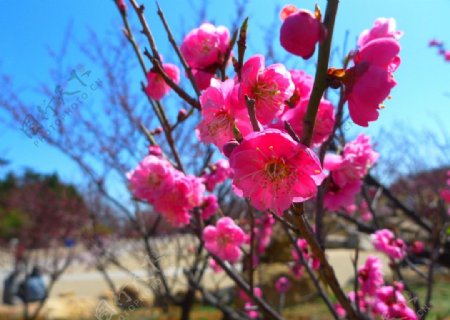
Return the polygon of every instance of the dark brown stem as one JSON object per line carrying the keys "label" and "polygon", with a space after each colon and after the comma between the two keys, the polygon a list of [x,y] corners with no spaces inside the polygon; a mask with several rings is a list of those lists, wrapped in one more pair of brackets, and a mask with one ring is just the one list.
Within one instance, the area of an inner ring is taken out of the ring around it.
{"label": "dark brown stem", "polygon": [[255,100],[250,98],[246,95],[245,96],[245,100],[249,116],[252,127],[255,132],[257,132],[261,130],[258,123],[256,116],[255,104]]}
{"label": "dark brown stem", "polygon": [[357,220],[357,219],[340,212],[336,212],[336,215],[349,222],[353,223],[358,229],[358,231],[370,234],[374,233],[376,230],[375,228],[371,226],[361,222]]}
{"label": "dark brown stem", "polygon": [[[142,32],[146,37],[149,43],[152,52],[151,56],[148,51],[144,51],[144,55],[148,56],[152,63],[157,73],[162,76],[166,83],[184,100],[192,106],[200,110],[200,105],[198,101],[193,98],[174,82],[167,74],[162,66],[162,64],[158,50],[153,36],[144,15],[144,11],[145,7],[143,5],[139,6],[135,0],[129,0],[136,13],[143,28]],[[131,35],[131,31],[126,31]]]}
{"label": "dark brown stem", "polygon": [[300,143],[300,139],[288,121],[284,121],[284,127],[287,132],[296,142]]}
{"label": "dark brown stem", "polygon": [[431,233],[432,229],[430,225],[426,222],[422,220],[420,216],[414,211],[406,207],[388,188],[383,185],[376,179],[372,175],[368,174],[364,179],[367,184],[381,189],[383,193],[394,205],[405,213],[408,217],[414,221],[425,230]]}
{"label": "dark brown stem", "polygon": [[322,275],[326,280],[326,282],[330,287],[339,302],[345,310],[350,320],[357,320],[358,317],[348,298],[343,291],[336,277],[334,270],[328,261],[316,238],[306,220],[303,211],[303,204],[293,204],[291,208],[293,215],[293,220],[300,232],[300,236],[306,239],[312,251],[313,255],[320,260],[320,271]]}
{"label": "dark brown stem", "polygon": [[161,114],[163,129],[165,133],[166,139],[168,143],[176,162],[178,167],[180,171],[185,172],[184,167],[175,144],[175,142],[172,135],[171,128],[162,106],[160,102],[156,100],[156,106],[160,114]]}
{"label": "dark brown stem", "polygon": [[167,85],[171,87],[179,97],[185,101],[194,108],[199,109],[200,111],[201,107],[199,101],[193,98],[179,86],[171,79],[165,71],[160,61],[153,56],[146,50],[144,50],[144,55],[145,55],[149,58],[153,65],[155,71],[163,78]]}
{"label": "dark brown stem", "polygon": [[318,61],[313,88],[310,97],[306,114],[304,120],[304,124],[302,138],[302,143],[308,146],[311,144],[315,121],[320,101],[327,87],[327,74],[330,52],[333,33],[336,14],[337,14],[339,0],[328,0],[324,21],[324,24],[327,30],[327,36],[323,43],[319,46]]}
{"label": "dark brown stem", "polygon": [[168,36],[168,39],[180,60],[192,85],[197,96],[198,97],[200,96],[200,92],[193,76],[191,67],[188,65],[182,53],[175,40],[172,32],[171,31],[170,27],[169,27],[164,14],[160,7],[158,2],[156,2],[157,8],[157,13],[161,20]]}
{"label": "dark brown stem", "polygon": [[[245,281],[242,277],[233,270],[223,261],[215,255],[211,254],[214,259],[219,265],[227,274],[239,287],[245,291],[248,296],[252,296],[252,292],[249,285]],[[262,310],[269,318],[267,319],[272,319],[283,320],[283,317],[272,308],[266,301],[259,297],[253,294],[253,300]]]}
{"label": "dark brown stem", "polygon": [[249,217],[250,219],[250,245],[249,266],[249,283],[251,291],[251,296],[253,299],[254,291],[254,268],[253,261],[254,257],[255,235],[255,219],[254,215],[253,208],[248,200],[247,199]]}
{"label": "dark brown stem", "polygon": [[238,47],[238,59],[237,66],[234,68],[237,70],[235,70],[238,76],[238,80],[241,81],[241,75],[242,67],[244,62],[244,58],[246,47],[246,42],[248,23],[248,17],[247,17],[242,24],[240,30],[239,34]]}
{"label": "dark brown stem", "polygon": [[418,296],[417,295],[409,286],[405,280],[402,273],[401,274],[400,266],[395,261],[391,259],[391,264],[390,264],[395,274],[399,280],[403,283],[405,291],[407,291],[408,292],[410,296],[410,300],[408,301],[412,301],[414,306],[415,312],[417,312],[421,309]]}
{"label": "dark brown stem", "polygon": [[[146,95],[148,100],[160,123],[162,127],[167,141],[172,152],[174,158],[179,170],[184,172],[183,164],[179,155],[172,136],[171,128],[164,111],[159,101],[155,101]],[[145,91],[145,87],[144,83],[141,83],[141,87],[143,91]]]}
{"label": "dark brown stem", "polygon": [[318,278],[316,276],[310,266],[305,260],[302,250],[298,246],[296,240],[288,230],[288,224],[282,223],[284,230],[291,242],[293,246],[300,258],[302,264],[305,268],[319,294],[327,306],[330,312],[334,317],[335,319],[339,319],[335,309],[331,301],[326,293],[324,289],[321,285]]}
{"label": "dark brown stem", "polygon": [[228,63],[228,62],[230,59],[231,53],[234,46],[236,42],[237,38],[238,30],[235,30],[229,43],[229,45],[225,54],[223,62],[220,68],[221,76],[222,81],[225,81],[227,77],[226,76],[226,70]]}

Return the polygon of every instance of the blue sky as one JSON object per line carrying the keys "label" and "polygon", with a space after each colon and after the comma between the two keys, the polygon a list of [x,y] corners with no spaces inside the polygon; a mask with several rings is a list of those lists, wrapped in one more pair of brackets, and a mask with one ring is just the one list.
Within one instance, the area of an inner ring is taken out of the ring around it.
{"label": "blue sky", "polygon": [[[450,50],[450,21],[447,16],[450,11],[450,0],[379,0],[375,1],[341,0],[333,44],[341,46],[347,29],[349,33],[349,49],[353,44],[360,31],[370,27],[377,17],[395,17],[398,28],[406,33],[401,40],[402,49],[401,53],[402,63],[396,74],[397,86],[392,93],[392,99],[388,101],[377,122],[370,125],[369,129],[352,128],[352,133],[364,132],[375,135],[382,129],[393,130],[401,124],[412,130],[433,129],[438,119],[445,128],[450,128],[450,63],[447,63],[426,45],[430,39],[435,37],[444,41]],[[91,1],[87,0],[67,1],[39,0],[12,1],[0,0],[0,37],[2,44],[0,52],[0,73],[10,75],[17,87],[26,89],[33,88],[49,80],[48,71],[54,64],[46,48],[59,48],[64,38],[64,33],[69,22],[73,22],[73,32],[79,41],[86,39],[88,29],[94,30],[100,39],[121,31],[121,20],[112,1]],[[75,165],[63,155],[52,148],[42,144],[38,148],[18,129],[0,127],[0,154],[11,162],[6,168],[0,169],[0,175],[9,170],[21,171],[26,166],[41,172],[57,172],[67,181],[81,182],[81,176]],[[249,32],[250,44],[248,55],[265,51],[264,37],[273,37],[276,42],[276,50],[282,50],[278,44],[279,20],[275,30],[267,35],[267,26],[278,18],[275,8],[290,2],[262,0],[249,0],[247,6],[246,13],[250,18]],[[196,26],[195,11],[203,1],[179,0],[161,0],[160,3],[178,39],[183,39],[182,30],[188,30]],[[229,26],[235,13],[233,1],[209,0],[206,15],[208,21]],[[169,55],[166,37],[156,15],[154,3],[146,0],[147,16],[162,53]],[[75,45],[69,45],[66,60],[76,64],[82,62],[82,58]],[[24,99],[34,105],[47,98],[28,90]],[[291,1],[298,6],[313,10],[314,1]],[[325,10],[325,1],[319,1],[321,8]]]}

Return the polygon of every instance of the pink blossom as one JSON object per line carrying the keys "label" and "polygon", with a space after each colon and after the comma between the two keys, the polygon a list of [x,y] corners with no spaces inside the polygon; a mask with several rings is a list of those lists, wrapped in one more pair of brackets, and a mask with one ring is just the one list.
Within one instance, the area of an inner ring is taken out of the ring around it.
{"label": "pink blossom", "polygon": [[241,190],[244,196],[250,199],[253,206],[260,210],[274,209],[279,215],[290,206],[292,202],[302,202],[314,196],[317,191],[317,186],[324,180],[319,160],[312,150],[296,142],[287,134],[275,129],[267,129],[263,131],[251,133],[245,137],[241,144],[234,149],[230,157],[230,166],[234,172],[234,185]]}
{"label": "pink blossom", "polygon": [[288,4],[283,7],[280,12],[280,19],[283,21],[288,17],[298,11],[298,9],[295,5],[291,4]]}
{"label": "pink blossom", "polygon": [[[316,119],[313,132],[312,143],[317,145],[323,143],[329,136],[333,130],[335,119],[334,108],[331,102],[327,100],[321,100],[316,117]],[[296,107],[288,110],[281,116],[281,122],[288,121],[298,136],[301,137],[303,132],[303,121],[308,107],[309,99],[303,101]]]}
{"label": "pink blossom", "polygon": [[250,319],[257,319],[259,316],[258,307],[254,305],[250,302],[246,302],[245,304],[245,308],[246,312]]}
{"label": "pink blossom", "polygon": [[[297,241],[297,245],[301,252],[304,260],[309,266],[315,270],[318,270],[320,267],[320,261],[318,258],[314,257],[310,251],[309,246],[306,240],[304,239],[298,239]],[[298,253],[296,249],[294,248],[291,253],[294,260],[295,261],[301,266],[301,258]]]}
{"label": "pink blossom", "polygon": [[278,279],[275,284],[275,287],[278,293],[285,293],[290,289],[291,285],[291,284],[290,280],[286,277],[283,276],[279,278]]}
{"label": "pink blossom", "polygon": [[417,255],[418,255],[424,252],[425,245],[424,244],[422,241],[416,240],[410,246],[410,248],[411,252]]}
{"label": "pink blossom", "polygon": [[311,93],[314,81],[313,77],[302,70],[290,70],[291,77],[295,87],[294,93],[295,101],[295,106],[302,102],[304,100],[309,100],[310,94]]}
{"label": "pink blossom", "polygon": [[433,46],[439,47],[443,45],[442,41],[440,41],[436,39],[432,39],[430,40],[428,45],[431,47],[435,47]]}
{"label": "pink blossom", "polygon": [[299,263],[294,263],[296,264],[292,265],[290,269],[296,279],[300,279],[303,275],[304,271],[304,269],[303,265]]}
{"label": "pink blossom", "polygon": [[236,225],[232,219],[228,217],[222,217],[217,221],[216,226],[208,226],[204,229],[202,238],[205,243],[205,248],[210,252],[216,255],[221,259],[231,262],[237,262],[241,256],[241,251],[239,247],[245,240],[245,234],[240,227]]}
{"label": "pink blossom", "polygon": [[161,195],[171,188],[173,183],[173,171],[175,170],[169,162],[164,159],[152,155],[148,155],[138,165],[136,169],[126,174],[129,181],[131,190],[135,197],[141,200],[145,200],[151,203]]}
{"label": "pink blossom", "polygon": [[214,272],[217,273],[222,272],[223,270],[217,262],[212,258],[210,258],[209,261],[209,265]]}
{"label": "pink blossom", "polygon": [[310,11],[304,10],[300,10],[294,11],[291,4],[287,9],[283,8],[281,16],[285,18],[280,30],[280,43],[283,48],[290,53],[306,59],[310,58],[314,53],[316,44],[323,41],[326,37],[327,32],[325,26]]}
{"label": "pink blossom", "polygon": [[242,77],[239,95],[242,102],[245,101],[245,95],[255,100],[256,119],[263,124],[268,124],[278,115],[283,111],[284,106],[284,102],[292,96],[295,87],[290,74],[282,64],[274,64],[266,68],[263,55],[254,55],[243,65],[242,72]]}
{"label": "pink blossom", "polygon": [[205,190],[203,185],[200,179],[194,176],[187,176],[180,174],[174,177],[174,180],[169,191],[162,194],[156,199],[153,202],[154,208],[163,215],[168,222],[174,226],[179,227],[189,224],[190,214],[190,210],[202,204],[203,194]]}
{"label": "pink blossom", "polygon": [[361,286],[361,290],[366,294],[371,295],[375,295],[376,289],[384,284],[382,269],[382,264],[379,258],[372,256],[368,256],[366,260],[365,265],[361,267],[358,271],[358,280]]}
{"label": "pink blossom", "polygon": [[403,34],[403,32],[396,30],[396,23],[395,19],[391,18],[379,18],[375,20],[372,29],[362,31],[359,37],[358,42],[358,46],[362,46],[373,40],[380,38],[392,38],[396,40],[400,39]]}
{"label": "pink blossom", "polygon": [[[359,310],[364,313],[368,311],[367,310],[369,306],[368,301],[366,301],[366,297],[362,291],[358,291],[357,294],[358,298]],[[354,291],[352,291],[348,293],[349,300],[354,304],[356,305],[356,295]]]}
{"label": "pink blossom", "polygon": [[228,178],[230,177],[232,171],[231,170],[229,166],[229,162],[228,161],[224,159],[220,159],[214,164],[210,166],[211,172],[207,174],[203,175],[205,185],[207,190],[211,192],[213,191],[217,184],[219,184],[223,182]]}
{"label": "pink blossom", "polygon": [[348,206],[344,208],[345,213],[349,216],[353,216],[357,209],[357,206],[355,204],[352,204],[348,205]]}
{"label": "pink blossom", "polygon": [[362,180],[354,180],[347,183],[341,187],[334,182],[333,178],[330,178],[327,191],[324,197],[324,206],[331,211],[335,211],[340,209],[344,207],[347,207],[355,202],[355,198],[357,193],[359,192],[362,185]]}
{"label": "pink blossom", "polygon": [[152,155],[158,157],[162,156],[162,151],[160,147],[156,145],[150,145],[148,149],[148,155]]}
{"label": "pink blossom", "polygon": [[259,254],[263,254],[270,242],[272,233],[272,228],[275,223],[275,219],[269,214],[265,214],[265,215],[257,219],[256,222],[255,235],[257,240],[256,243],[256,249]]}
{"label": "pink blossom", "polygon": [[229,30],[223,26],[216,27],[209,23],[204,23],[198,28],[194,29],[188,33],[181,44],[180,49],[189,66],[195,69],[204,69],[216,65],[222,65],[230,40]]}
{"label": "pink blossom", "polygon": [[329,171],[330,171],[328,181],[327,191],[324,197],[324,206],[328,209],[333,211],[350,206],[355,202],[355,197],[361,187],[362,183],[359,175],[355,167],[350,160],[342,156],[330,154],[326,154],[324,161],[324,168]]}
{"label": "pink blossom", "polygon": [[337,314],[340,318],[344,318],[346,316],[346,312],[344,308],[343,308],[341,304],[337,303],[334,307]]}
{"label": "pink blossom", "polygon": [[202,207],[202,218],[206,220],[213,216],[215,214],[219,207],[216,196],[212,194],[204,197],[204,201]]}
{"label": "pink blossom", "polygon": [[443,55],[445,60],[446,61],[450,61],[450,50],[446,51],[445,51]]}
{"label": "pink blossom", "polygon": [[355,65],[346,71],[346,75],[344,79],[346,96],[348,101],[350,116],[355,123],[361,126],[367,127],[369,121],[375,121],[378,117],[378,110],[380,105],[388,96],[391,90],[396,84],[392,74],[401,62],[398,54],[401,48],[396,40],[389,38],[380,38],[369,42],[361,48],[354,57]]}
{"label": "pink blossom", "polygon": [[408,307],[406,299],[398,288],[394,289],[394,287],[390,286],[383,286],[376,291],[375,300],[373,307],[373,312],[377,315],[379,315],[385,319],[395,319],[416,320],[418,319],[416,313],[412,309]]}
{"label": "pink blossom", "polygon": [[359,208],[361,220],[365,222],[367,222],[373,220],[373,215],[372,215],[367,202],[365,201],[361,201]]}
{"label": "pink blossom", "polygon": [[444,201],[445,202],[450,204],[450,169],[447,173],[447,178],[448,176],[447,183],[447,189],[442,189],[440,190],[440,194]]}
{"label": "pink blossom", "polygon": [[351,163],[355,171],[359,178],[363,178],[367,173],[370,168],[374,165],[378,158],[379,154],[373,150],[370,137],[360,133],[356,139],[352,141],[347,143],[344,147],[343,154],[344,159],[349,163]]}
{"label": "pink blossom", "polygon": [[130,187],[135,197],[149,202],[155,209],[158,212],[165,217],[168,222],[174,226],[179,227],[188,224],[190,217],[190,210],[201,205],[203,200],[203,194],[205,190],[202,180],[194,176],[188,175],[188,176],[172,167],[170,163],[158,156],[150,155],[145,157],[133,171],[127,173],[127,177],[130,183]]}
{"label": "pink blossom", "polygon": [[[355,196],[359,191],[362,184],[361,179],[367,174],[368,170],[376,161],[379,155],[372,148],[370,141],[370,137],[360,134],[355,140],[350,142],[345,145],[342,155],[326,154],[324,161],[324,168],[330,172],[328,182],[328,188],[324,198],[324,206],[330,210],[336,210],[347,207],[355,202]],[[364,207],[360,209],[365,218],[369,218],[367,210],[363,211]]]}
{"label": "pink blossom", "polygon": [[406,245],[403,240],[398,238],[396,239],[394,235],[390,230],[386,229],[382,229],[377,231],[371,235],[372,242],[376,250],[381,251],[385,253],[390,257],[397,260],[402,260],[406,253]]}
{"label": "pink blossom", "polygon": [[[145,91],[152,99],[157,100],[161,100],[172,88],[167,84],[162,76],[155,71],[151,70],[147,74],[147,85]],[[178,84],[180,80],[180,73],[179,68],[175,65],[168,63],[164,63],[162,67],[172,81]]]}
{"label": "pink blossom", "polygon": [[238,93],[235,88],[234,81],[230,79],[222,82],[212,79],[210,87],[203,91],[200,98],[201,110],[203,118],[197,127],[198,131],[199,139],[205,143],[214,143],[220,150],[228,142],[234,139],[233,129],[235,125],[243,135],[252,131],[250,122],[248,119],[248,114],[245,109],[238,109],[233,103],[237,98],[232,96]]}
{"label": "pink blossom", "polygon": [[192,72],[195,83],[196,83],[199,90],[203,90],[209,87],[212,79],[214,78],[217,79],[214,72],[212,72],[196,69],[192,69]]}
{"label": "pink blossom", "polygon": [[446,203],[450,203],[450,189],[442,189],[440,192],[440,194],[443,199]]}

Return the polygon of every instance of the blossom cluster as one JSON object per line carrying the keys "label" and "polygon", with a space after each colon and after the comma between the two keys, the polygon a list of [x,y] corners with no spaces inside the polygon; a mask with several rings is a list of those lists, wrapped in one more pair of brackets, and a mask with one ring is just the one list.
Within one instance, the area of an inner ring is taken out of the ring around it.
{"label": "blossom cluster", "polygon": [[176,169],[166,160],[160,156],[148,155],[140,162],[136,168],[127,174],[133,194],[138,199],[146,201],[154,206],[155,210],[163,215],[173,226],[180,227],[188,224],[190,219],[190,210],[202,204],[205,187],[200,179],[192,175],[186,175],[182,172]]}
{"label": "blossom cluster", "polygon": [[320,267],[320,261],[317,257],[313,256],[313,255],[306,240],[301,238],[297,240],[297,247],[302,252],[300,256],[296,249],[292,249],[291,253],[294,261],[294,263],[290,269],[297,278],[301,278],[304,272],[304,268],[303,263],[307,264],[311,268],[314,270],[318,270]]}
{"label": "blossom cluster", "polygon": [[400,238],[396,238],[392,231],[386,229],[382,229],[375,232],[372,236],[372,242],[375,248],[376,249],[385,253],[390,257],[395,260],[401,260],[406,256],[407,247],[404,241]]}
{"label": "blossom cluster", "polygon": [[228,217],[224,217],[217,220],[216,226],[208,225],[203,231],[202,237],[205,243],[205,248],[212,253],[217,255],[221,259],[231,262],[235,262],[238,261],[242,253],[239,247],[241,245],[245,242],[245,234],[240,227],[236,225],[232,219]]}
{"label": "blossom cluster", "polygon": [[[356,196],[362,185],[362,180],[380,156],[374,151],[369,137],[362,133],[335,154],[326,154],[322,165],[316,153],[323,145],[327,146],[336,129],[336,110],[332,102],[322,97],[317,107],[310,145],[302,143],[307,128],[305,124],[314,84],[313,78],[302,70],[294,69],[290,70],[280,63],[267,65],[264,56],[258,54],[251,56],[239,67],[235,66],[236,76],[218,78],[219,71],[223,72],[233,54],[230,47],[230,33],[225,27],[204,23],[187,34],[180,47],[183,56],[193,74],[195,85],[201,90],[199,99],[201,118],[196,127],[197,139],[206,144],[213,144],[226,157],[209,166],[197,177],[178,170],[155,147],[128,176],[131,189],[135,197],[150,204],[173,225],[179,227],[189,224],[192,212],[197,209],[206,224],[200,237],[211,256],[210,265],[216,271],[220,271],[220,260],[237,263],[243,255],[242,246],[249,244],[252,234],[256,244],[253,266],[259,264],[259,258],[269,245],[275,220],[268,212],[282,215],[294,203],[303,202],[316,196],[318,187],[326,180],[324,205],[329,211],[344,210],[354,213]],[[393,75],[400,63],[398,41],[403,34],[395,28],[394,19],[379,18],[370,30],[363,31],[359,37],[357,50],[349,55],[350,66],[335,73],[330,68],[329,75],[342,86],[350,117],[357,125],[366,126],[377,119],[380,106],[396,84]],[[359,301],[361,311],[378,317],[417,319],[402,293],[402,284],[386,285],[383,278],[381,260],[371,255],[358,271],[359,292],[349,292],[350,301]],[[314,55],[316,46],[326,40],[328,32],[321,20],[320,11],[311,12],[288,5],[281,10],[280,44],[288,52],[306,59]],[[264,213],[255,219],[254,229],[247,233],[229,216],[213,217],[220,207],[214,193],[217,185],[232,178],[232,187],[236,194],[249,200],[252,206]],[[386,228],[371,235],[374,247],[396,261],[403,260],[407,252],[407,245]],[[320,260],[312,254],[306,239],[297,239],[298,250],[292,250],[293,264],[290,269],[297,278],[302,276],[305,264],[314,270],[320,269]],[[147,75],[146,93],[153,99],[160,101],[171,89],[161,74],[161,70],[151,69]],[[164,62],[161,67],[174,84],[178,84],[181,79],[178,67]],[[364,200],[358,205],[362,220],[369,221],[372,217],[370,205]],[[275,286],[279,293],[286,293],[291,285],[288,278],[280,277]],[[250,318],[259,317],[250,298],[243,294]],[[418,242],[410,250],[419,252],[422,248]],[[262,291],[255,287],[255,296],[261,297]],[[343,309],[337,305],[338,312],[344,317]],[[443,191],[444,200],[448,194]]]}
{"label": "blossom cluster", "polygon": [[362,179],[367,173],[370,167],[374,165],[380,155],[372,149],[370,137],[360,134],[355,140],[346,144],[341,155],[331,154],[326,154],[324,162],[324,168],[329,171],[328,178],[328,188],[324,200],[324,206],[330,210],[336,210],[347,207],[355,203],[355,196],[360,190],[362,183]]}
{"label": "blossom cluster", "polygon": [[[402,283],[394,282],[393,285],[386,285],[383,276],[383,266],[381,260],[374,256],[368,256],[364,265],[358,269],[358,281],[360,285],[358,293],[351,291],[348,295],[349,299],[354,303],[358,300],[359,309],[362,313],[376,317],[380,317],[384,319],[401,319],[414,320],[418,319],[416,313],[408,306],[408,302],[402,293],[404,287]],[[335,309],[340,317],[345,317],[346,313],[344,309],[338,304]]]}
{"label": "blossom cluster", "polygon": [[394,19],[380,18],[376,20],[372,29],[363,31],[358,40],[358,49],[352,56],[353,66],[346,70],[343,80],[345,87],[345,92],[348,102],[349,112],[352,119],[358,125],[367,127],[369,122],[377,120],[379,115],[378,112],[382,103],[389,95],[391,90],[396,84],[392,74],[400,64],[400,59],[399,55],[400,47],[398,40],[402,35],[402,32],[396,30]]}

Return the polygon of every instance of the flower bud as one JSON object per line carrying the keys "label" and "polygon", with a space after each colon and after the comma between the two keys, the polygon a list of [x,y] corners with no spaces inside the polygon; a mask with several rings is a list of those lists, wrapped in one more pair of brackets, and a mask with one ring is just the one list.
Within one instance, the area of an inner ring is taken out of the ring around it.
{"label": "flower bud", "polygon": [[187,111],[183,108],[179,111],[177,118],[177,121],[180,122],[184,120],[187,116],[188,115]]}
{"label": "flower bud", "polygon": [[280,31],[280,42],[283,48],[290,53],[306,59],[310,58],[314,53],[317,42],[321,42],[325,39],[327,32],[323,24],[310,11],[304,10],[298,10],[285,18]]}
{"label": "flower bud", "polygon": [[162,151],[160,147],[159,146],[155,146],[151,145],[150,147],[149,145],[148,154],[150,155],[157,156],[157,157],[162,155]]}
{"label": "flower bud", "polygon": [[239,145],[239,142],[235,140],[230,140],[229,142],[225,143],[222,150],[225,156],[228,157],[229,157],[235,148],[236,147]]}

